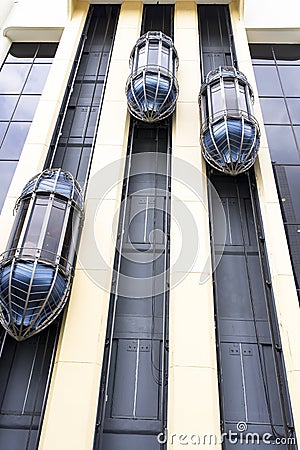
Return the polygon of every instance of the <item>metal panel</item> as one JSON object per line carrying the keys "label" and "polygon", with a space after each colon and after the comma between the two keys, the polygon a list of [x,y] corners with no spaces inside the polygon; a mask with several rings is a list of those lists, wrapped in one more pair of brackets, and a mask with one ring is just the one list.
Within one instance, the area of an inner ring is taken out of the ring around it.
{"label": "metal panel", "polygon": [[[124,237],[120,245],[120,258],[118,276],[118,295],[111,298],[110,320],[114,323],[113,328],[108,328],[108,339],[112,344],[107,346],[107,355],[110,355],[110,366],[103,370],[102,383],[108,394],[106,406],[103,402],[104,391],[101,391],[99,402],[99,430],[96,434],[95,449],[117,448],[120,444],[120,433],[127,432],[127,438],[122,439],[123,448],[133,448],[143,441],[143,448],[149,440],[149,450],[156,449],[158,445],[156,438],[163,428],[166,403],[165,379],[166,373],[165,361],[166,357],[167,319],[166,321],[167,288],[164,273],[166,269],[167,232],[166,213],[168,209],[168,177],[169,125],[150,126],[135,123],[132,128],[132,145],[129,149],[130,154],[134,155],[129,161],[124,191],[126,196],[124,200]],[[119,224],[122,228],[123,218],[121,214]],[[105,412],[105,420],[100,418]],[[159,279],[154,281],[156,275]]]}
{"label": "metal panel", "polygon": [[93,146],[99,119],[106,79],[115,33],[120,5],[93,5],[88,20],[89,25],[83,36],[73,68],[73,76],[69,83],[64,104],[62,106],[55,133],[52,140],[48,157],[45,167],[59,167],[72,173],[84,189],[86,188],[88,174],[93,152]]}
{"label": "metal panel", "polygon": [[[238,422],[245,422],[249,433],[258,433],[261,438],[264,433],[269,433],[274,441],[276,437],[289,437],[291,420],[287,388],[285,378],[273,301],[266,291],[265,280],[267,276],[261,258],[261,250],[256,234],[260,227],[250,186],[254,189],[247,176],[240,176],[236,179],[211,173],[210,179],[220,195],[225,209],[229,205],[227,215],[227,239],[222,258],[215,272],[215,302],[217,321],[217,335],[219,343],[219,351],[220,391],[224,432],[238,433]],[[237,446],[245,444],[246,431]],[[231,443],[225,440],[225,448],[230,447]],[[211,217],[214,228],[214,215],[212,210]],[[236,232],[237,238],[233,237]],[[289,444],[288,448],[294,447]]]}

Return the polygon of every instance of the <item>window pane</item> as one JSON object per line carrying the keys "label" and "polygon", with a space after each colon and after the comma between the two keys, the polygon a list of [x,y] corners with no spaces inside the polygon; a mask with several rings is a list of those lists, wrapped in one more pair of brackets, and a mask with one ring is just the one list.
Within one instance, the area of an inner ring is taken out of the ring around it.
{"label": "window pane", "polygon": [[293,128],[296,136],[296,140],[298,147],[299,150],[300,148],[300,126],[294,126]]}
{"label": "window pane", "polygon": [[34,254],[38,244],[43,223],[48,202],[48,198],[37,198],[32,211],[27,230],[23,242],[23,246],[26,250],[26,254]]}
{"label": "window pane", "polygon": [[236,96],[235,84],[233,80],[224,81],[225,91],[226,103],[226,107],[229,112],[233,112],[238,110],[237,95]]}
{"label": "window pane", "polygon": [[[30,199],[27,199],[22,201],[20,206],[18,210],[16,221],[16,226],[13,227],[9,241],[6,250],[12,249],[16,249],[18,246],[20,237],[23,227],[30,201]],[[9,256],[13,256],[14,252],[15,251],[11,251]]]}
{"label": "window pane", "polygon": [[294,66],[286,67],[282,66],[280,67],[279,68],[279,72],[281,80],[283,87],[284,94],[287,96],[295,97],[300,96],[300,67],[298,66]]}
{"label": "window pane", "polygon": [[35,64],[32,68],[29,75],[23,92],[28,93],[41,94],[49,72],[51,66],[47,64]]}
{"label": "window pane", "polygon": [[0,120],[10,120],[12,116],[15,107],[18,99],[18,96],[8,95],[0,95]]}
{"label": "window pane", "polygon": [[15,160],[19,159],[25,141],[29,130],[30,124],[28,123],[10,123],[7,133],[3,141],[0,151],[0,159],[8,159]]}
{"label": "window pane", "polygon": [[27,95],[21,97],[14,114],[13,119],[14,120],[32,121],[38,103],[40,98],[40,96],[31,96]]}
{"label": "window pane", "polygon": [[221,89],[220,84],[216,84],[211,87],[212,111],[213,115],[217,114],[221,111],[224,111],[225,107],[223,99],[221,93]]}
{"label": "window pane", "polygon": [[6,60],[6,62],[18,62],[16,63],[25,62],[31,62],[33,59],[36,53],[38,47],[38,43],[13,43],[10,49],[9,55],[8,56]]}
{"label": "window pane", "polygon": [[276,68],[271,66],[254,66],[254,69],[259,96],[282,96],[282,90],[279,81]]}
{"label": "window pane", "polygon": [[275,64],[272,52],[272,46],[267,44],[251,44],[250,47],[250,51],[252,59],[253,64]]}
{"label": "window pane", "polygon": [[8,191],[11,181],[17,165],[17,162],[11,161],[0,161],[0,211],[1,211]]}
{"label": "window pane", "polygon": [[29,72],[30,66],[29,64],[8,64],[3,66],[2,70],[0,72],[0,93],[16,94],[20,93],[24,85],[26,79]]}
{"label": "window pane", "polygon": [[56,256],[60,240],[63,222],[64,220],[66,205],[58,200],[54,200],[51,210],[46,231],[45,238],[43,244],[43,249],[41,253],[41,257],[44,257],[48,260],[55,261]]}
{"label": "window pane", "polygon": [[297,149],[296,144],[292,130],[291,126],[282,126],[268,125],[265,127],[266,131],[269,145],[271,155],[271,159],[276,162],[282,164],[299,164],[300,162],[299,155]]}
{"label": "window pane", "polygon": [[286,44],[280,44],[276,45],[273,45],[273,47],[275,54],[277,64],[300,64],[300,45],[292,44],[294,45]]}
{"label": "window pane", "polygon": [[291,117],[291,121],[295,124],[297,123],[300,124],[300,98],[287,98],[287,103],[289,112]]}
{"label": "window pane", "polygon": [[161,64],[163,68],[169,69],[169,49],[163,46],[162,47],[161,60]]}
{"label": "window pane", "polygon": [[[0,149],[1,147],[1,145],[7,129],[9,125],[9,123],[7,122],[0,122]],[[0,160],[1,158],[1,149],[0,150]]]}
{"label": "window pane", "polygon": [[280,166],[275,168],[276,175],[279,187],[280,195],[281,202],[285,213],[285,220],[290,223],[300,223],[300,198],[299,194],[300,190],[300,166]]}
{"label": "window pane", "polygon": [[45,61],[51,62],[55,55],[58,45],[59,44],[53,43],[40,43],[39,46],[38,52],[36,57],[40,63],[42,59],[44,63]]}
{"label": "window pane", "polygon": [[260,103],[262,110],[265,125],[266,124],[289,124],[289,119],[286,106],[283,98],[261,98]]}
{"label": "window pane", "polygon": [[157,65],[158,63],[158,41],[151,41],[150,45],[149,43],[148,58],[148,65]]}

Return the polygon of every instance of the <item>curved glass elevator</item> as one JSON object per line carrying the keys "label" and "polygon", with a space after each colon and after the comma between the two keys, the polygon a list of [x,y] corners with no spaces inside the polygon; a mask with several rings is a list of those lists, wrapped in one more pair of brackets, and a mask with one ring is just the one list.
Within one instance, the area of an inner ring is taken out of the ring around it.
{"label": "curved glass elevator", "polygon": [[[289,444],[288,438],[293,436],[293,424],[278,327],[278,321],[275,308],[257,196],[257,190],[253,168],[242,175],[226,176],[207,166],[207,175],[222,201],[225,213],[227,226],[227,235],[225,244],[216,240],[214,231],[218,226],[217,218],[214,217],[214,196],[210,194],[210,218],[212,249],[212,258],[220,261],[214,273],[214,282],[216,329],[221,421],[221,430],[225,435],[222,447],[236,449],[244,447],[248,433],[256,433],[260,448],[267,448],[269,444],[275,444],[277,438],[285,438],[279,448],[293,448],[294,444]],[[208,72],[224,65],[237,67],[228,7],[224,5],[198,5],[200,44],[200,51],[202,63],[202,75],[203,81]],[[229,440],[230,433],[236,433],[239,441]],[[269,436],[269,442],[263,442],[263,437],[266,432]]]}
{"label": "curved glass elevator", "polygon": [[[116,5],[95,5],[90,8],[71,72],[53,136],[44,169],[61,169],[72,174],[85,192],[92,156],[105,85],[120,7]],[[0,375],[1,379],[0,400],[0,448],[19,450],[37,450],[41,427],[61,324],[61,315],[51,326],[23,342],[17,342],[2,329],[0,335]],[[44,241],[51,243],[50,237]]]}

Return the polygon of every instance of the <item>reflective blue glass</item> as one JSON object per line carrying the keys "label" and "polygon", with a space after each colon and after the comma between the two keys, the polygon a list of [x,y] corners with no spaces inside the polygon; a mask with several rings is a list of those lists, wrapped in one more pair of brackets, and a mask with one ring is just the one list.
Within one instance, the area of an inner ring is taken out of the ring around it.
{"label": "reflective blue glass", "polygon": [[207,162],[215,168],[227,174],[234,175],[244,172],[250,168],[254,163],[257,153],[259,147],[260,135],[258,123],[252,114],[252,107],[253,95],[252,90],[244,74],[238,71],[233,67],[221,67],[210,72],[206,78],[206,82],[202,85],[199,98],[202,115],[202,122],[201,139],[203,155]]}
{"label": "reflective blue glass", "polygon": [[6,250],[0,257],[0,321],[3,326],[16,340],[21,341],[35,334],[43,329],[56,318],[68,300],[72,276],[83,217],[83,199],[80,187],[71,174],[60,169],[47,169],[28,182],[16,204],[16,208],[18,212],[10,239]]}
{"label": "reflective blue glass", "polygon": [[130,61],[132,71],[127,81],[126,90],[129,111],[134,117],[147,122],[153,122],[161,120],[171,115],[175,108],[178,95],[178,84],[175,76],[175,72],[178,64],[178,57],[172,41],[169,37],[160,32],[151,31],[142,36],[138,41],[131,54]]}

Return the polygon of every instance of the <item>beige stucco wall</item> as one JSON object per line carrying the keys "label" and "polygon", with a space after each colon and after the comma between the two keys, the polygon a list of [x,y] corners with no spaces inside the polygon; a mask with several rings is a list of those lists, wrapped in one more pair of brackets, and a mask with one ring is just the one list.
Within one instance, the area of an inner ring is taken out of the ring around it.
{"label": "beige stucco wall", "polygon": [[265,43],[263,42],[276,43],[284,42],[289,43],[299,43],[300,41],[299,25],[300,9],[300,2],[297,0],[285,0],[283,3],[282,0],[243,0],[245,4],[244,7],[244,24],[247,30],[248,41],[252,42]]}
{"label": "beige stucco wall", "polygon": [[255,172],[260,206],[272,283],[285,364],[296,432],[300,437],[300,405],[299,401],[300,389],[300,351],[299,347],[300,337],[300,313],[298,300],[284,228],[277,193],[263,121],[258,99],[258,95],[243,17],[239,13],[237,1],[230,5],[234,37],[238,61],[240,70],[245,73],[254,90],[255,100],[255,115],[259,122],[261,131],[261,144],[257,160],[255,164]]}

